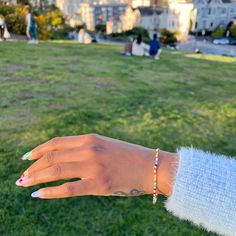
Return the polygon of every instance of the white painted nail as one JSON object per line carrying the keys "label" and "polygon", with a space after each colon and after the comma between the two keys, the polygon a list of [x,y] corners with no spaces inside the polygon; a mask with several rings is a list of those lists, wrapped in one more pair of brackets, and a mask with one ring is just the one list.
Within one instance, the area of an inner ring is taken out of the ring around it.
{"label": "white painted nail", "polygon": [[40,191],[36,191],[32,193],[31,196],[31,197],[36,198],[40,198],[41,196],[41,195]]}
{"label": "white painted nail", "polygon": [[25,153],[21,159],[24,160],[28,160],[29,159],[31,155],[31,151],[26,153]]}

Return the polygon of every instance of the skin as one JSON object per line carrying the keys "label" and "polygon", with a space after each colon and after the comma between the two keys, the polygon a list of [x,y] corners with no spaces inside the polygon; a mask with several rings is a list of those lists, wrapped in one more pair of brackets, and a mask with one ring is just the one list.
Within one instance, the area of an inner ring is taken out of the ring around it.
{"label": "skin", "polygon": [[[26,33],[27,40],[31,39],[30,38],[30,34],[27,30]],[[26,9],[25,12],[26,16],[27,15],[30,13],[29,9]],[[26,23],[27,25],[27,22]]]}
{"label": "skin", "polygon": [[[27,187],[44,183],[75,178],[81,179],[71,182],[67,182],[58,186],[42,188],[35,193],[34,197],[49,199],[52,198],[62,198],[86,195],[119,196],[138,196],[144,194],[152,194],[153,190],[153,172],[156,150],[110,138],[94,134],[87,134],[85,135],[56,138],[38,146],[31,151],[28,159],[35,162],[29,167],[17,181],[16,184],[20,186]],[[157,176],[157,181],[158,193],[168,196],[171,195],[174,176],[178,162],[178,158],[177,154],[159,151],[159,160]]]}

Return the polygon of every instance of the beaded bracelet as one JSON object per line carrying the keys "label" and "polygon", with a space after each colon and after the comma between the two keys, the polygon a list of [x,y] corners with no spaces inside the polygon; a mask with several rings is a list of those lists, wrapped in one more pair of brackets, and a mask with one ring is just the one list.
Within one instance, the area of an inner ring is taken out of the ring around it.
{"label": "beaded bracelet", "polygon": [[159,149],[156,149],[155,163],[154,166],[154,179],[153,194],[153,204],[156,204],[158,195],[157,192],[157,169],[159,158],[158,160],[159,156]]}

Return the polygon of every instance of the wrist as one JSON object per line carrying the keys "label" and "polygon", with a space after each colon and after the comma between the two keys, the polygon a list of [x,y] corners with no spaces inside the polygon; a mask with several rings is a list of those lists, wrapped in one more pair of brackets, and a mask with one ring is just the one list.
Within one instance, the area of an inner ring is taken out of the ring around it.
{"label": "wrist", "polygon": [[[172,153],[159,150],[159,160],[157,170],[157,190],[159,194],[162,194],[166,196],[170,196],[172,192],[173,188],[173,185],[176,173],[178,166],[178,156],[176,153]],[[144,188],[147,194],[152,194],[153,192],[154,176],[153,170],[154,172],[154,166],[156,150],[152,149],[150,152],[150,157],[147,162],[145,168],[145,173],[148,173],[145,177],[145,179]]]}

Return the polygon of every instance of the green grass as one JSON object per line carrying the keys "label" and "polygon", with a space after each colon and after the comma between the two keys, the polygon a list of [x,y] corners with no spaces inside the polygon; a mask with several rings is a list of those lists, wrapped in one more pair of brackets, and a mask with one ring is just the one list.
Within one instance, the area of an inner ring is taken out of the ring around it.
{"label": "green grass", "polygon": [[19,161],[20,156],[37,145],[55,136],[76,135],[84,133],[93,132],[154,148],[158,146],[163,149],[173,151],[180,146],[192,145],[201,149],[229,155],[236,155],[236,75],[235,64],[224,63],[186,58],[182,52],[175,54],[165,50],[160,61],[145,58],[125,57],[118,54],[120,46],[96,45],[85,46],[65,43],[42,43],[36,46],[20,42],[10,43],[0,43],[0,232],[0,236],[83,235],[156,235],[174,236],[179,235],[214,235],[196,227],[185,221],[178,220],[164,209],[164,198],[159,201],[158,206],[152,206],[152,196],[146,196],[130,198],[106,197],[85,197],[57,200],[48,200],[32,199],[29,194],[40,187],[38,186],[27,189],[16,187],[15,181],[30,163]]}
{"label": "green grass", "polygon": [[227,56],[214,55],[210,54],[187,54],[186,57],[194,58],[199,59],[214,61],[224,62],[229,63],[236,63],[236,58]]}

